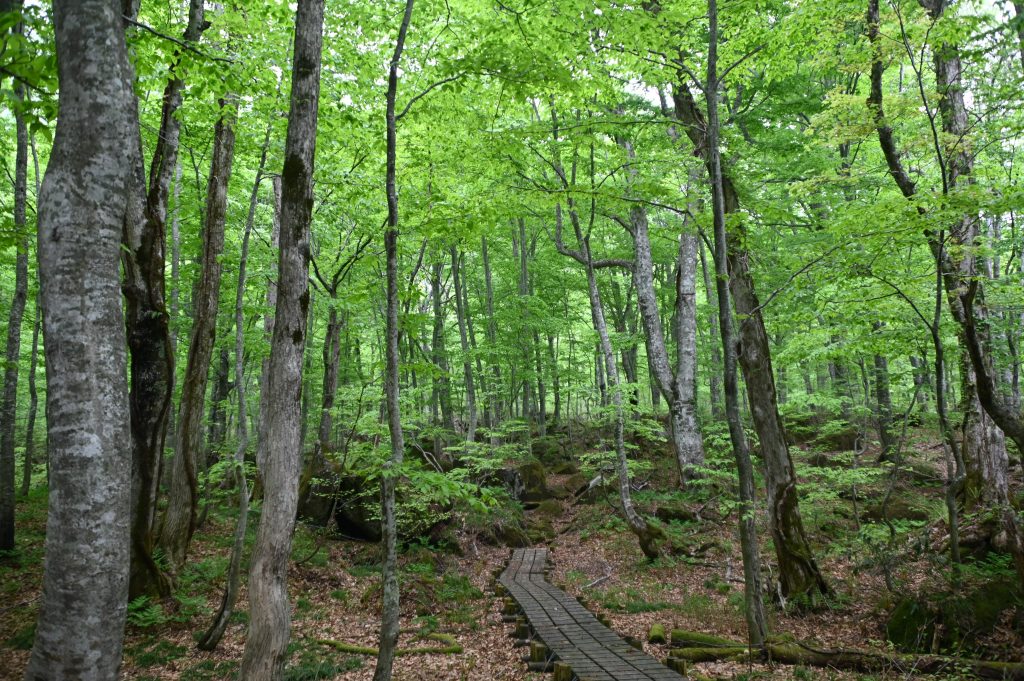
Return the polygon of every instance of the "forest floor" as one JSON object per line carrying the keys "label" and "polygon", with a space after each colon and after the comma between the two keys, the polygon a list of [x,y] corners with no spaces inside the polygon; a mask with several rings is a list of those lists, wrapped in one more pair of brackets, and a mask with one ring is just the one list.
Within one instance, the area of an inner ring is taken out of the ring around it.
{"label": "forest floor", "polygon": [[[793,448],[805,491],[802,501],[805,526],[834,596],[810,609],[771,607],[771,630],[828,648],[853,647],[889,651],[885,625],[894,607],[907,594],[936,594],[949,590],[943,556],[941,452],[925,432],[908,439],[908,470],[893,483],[896,539],[891,544],[888,526],[877,521],[877,506],[890,484],[889,473],[874,465],[870,450],[861,457],[862,472],[854,476],[836,453]],[[667,556],[649,564],[606,497],[578,504],[564,491],[577,483],[580,475],[550,475],[547,482],[556,497],[525,513],[528,525],[542,530],[553,564],[551,582],[584,599],[588,607],[609,617],[616,633],[646,641],[652,623],[743,640],[742,575],[734,514],[726,493],[705,493],[702,502],[649,483],[637,492],[640,506],[650,514],[669,507],[700,518],[667,522]],[[447,679],[539,680],[546,676],[527,672],[490,588],[491,576],[506,560],[511,549],[484,544],[480,534],[464,527],[456,532],[461,552],[443,552],[418,544],[402,554],[403,647],[447,647],[451,641],[426,637],[440,632],[454,637],[460,651],[402,656],[395,661],[395,681]],[[299,524],[289,582],[294,606],[291,652],[286,680],[370,681],[374,656],[344,653],[324,640],[375,647],[379,622],[379,548],[374,544],[330,538],[321,530]],[[205,629],[219,601],[234,522],[230,507],[214,510],[199,533],[175,598],[167,603],[133,602],[125,645],[124,679],[234,679],[244,643],[246,604],[244,586],[232,623],[215,653],[196,650],[195,635]],[[46,490],[38,489],[18,507],[20,565],[0,565],[0,679],[20,679],[28,657],[40,590]],[[719,662],[694,665],[694,671],[715,679],[907,679],[906,674],[864,674],[780,665]],[[975,656],[1013,661],[1024,659],[1024,606],[1005,609],[973,643]],[[1008,570],[1005,560],[991,553],[964,572],[963,594],[1002,578]],[[669,646],[644,643],[645,650],[660,660],[668,656]],[[767,532],[761,527],[764,563],[774,563]],[[644,475],[650,481],[672,478],[656,466]]]}

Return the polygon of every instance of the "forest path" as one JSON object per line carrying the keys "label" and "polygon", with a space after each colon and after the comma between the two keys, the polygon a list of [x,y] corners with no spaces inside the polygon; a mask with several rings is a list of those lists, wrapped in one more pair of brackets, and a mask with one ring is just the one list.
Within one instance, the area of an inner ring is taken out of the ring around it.
{"label": "forest path", "polygon": [[678,681],[684,677],[662,665],[655,659],[632,647],[602,623],[575,599],[546,581],[544,572],[548,553],[547,549],[529,549],[515,549],[499,581],[520,606],[535,634],[548,649],[547,657],[572,669],[570,674],[583,681]]}

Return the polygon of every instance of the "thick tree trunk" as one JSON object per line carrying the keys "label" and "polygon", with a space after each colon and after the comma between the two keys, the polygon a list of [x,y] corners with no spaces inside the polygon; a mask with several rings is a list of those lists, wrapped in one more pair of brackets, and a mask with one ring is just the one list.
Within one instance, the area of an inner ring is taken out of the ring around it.
{"label": "thick tree trunk", "polygon": [[287,586],[288,571],[298,498],[298,486],[302,463],[300,415],[303,358],[310,302],[309,285],[309,231],[313,201],[313,178],[317,129],[324,0],[299,0],[295,23],[290,110],[281,177],[281,219],[275,316],[267,383],[262,395],[264,418],[256,457],[264,485],[261,519],[253,550],[248,589],[250,621],[239,676],[249,681],[274,681],[282,676],[290,633],[290,611]]}
{"label": "thick tree trunk", "polygon": [[705,463],[702,435],[698,415],[696,374],[697,368],[697,338],[696,269],[697,249],[701,247],[699,237],[693,233],[686,232],[680,235],[676,287],[676,308],[675,312],[677,344],[675,379],[675,392],[681,413],[681,428],[675,432],[675,437],[683,440],[683,449],[693,453],[693,466],[701,466]]}
{"label": "thick tree trunk", "polygon": [[179,407],[177,443],[171,464],[168,505],[160,532],[159,543],[164,552],[170,574],[175,579],[184,565],[191,539],[197,525],[199,497],[197,469],[203,451],[202,426],[208,372],[213,351],[222,267],[219,258],[224,246],[228,183],[230,178],[235,141],[233,104],[221,102],[221,115],[215,126],[211,168],[207,189],[206,210],[203,232],[203,249],[201,275],[193,297],[194,319]]}
{"label": "thick tree trunk", "polygon": [[[274,331],[278,284],[278,278],[275,261],[275,268],[267,283],[266,306],[267,311],[264,318],[264,336],[268,342],[272,341]],[[282,197],[281,176],[275,175],[271,178],[274,204],[271,237],[271,249],[276,256],[279,251],[281,227],[281,209]],[[266,391],[269,381],[269,373],[270,359],[269,355],[263,359],[260,378],[261,396],[259,414],[259,434],[262,441],[262,425],[266,419],[266,410],[270,404],[262,398],[262,393]]]}
{"label": "thick tree trunk", "polygon": [[386,277],[386,323],[385,400],[391,447],[390,459],[384,466],[380,476],[382,541],[384,550],[382,573],[382,605],[380,643],[373,681],[391,681],[393,665],[400,627],[400,607],[397,556],[396,495],[397,476],[404,459],[404,440],[401,421],[399,387],[398,267],[399,209],[396,175],[397,157],[397,132],[396,105],[399,76],[399,65],[413,9],[414,0],[407,0],[389,67],[386,100],[386,173],[385,184],[388,213],[385,235]]}
{"label": "thick tree trunk", "polygon": [[133,137],[131,73],[128,64],[119,3],[102,0],[56,0],[52,14],[56,43],[59,83],[59,118],[38,208],[38,260],[44,322],[50,474],[50,500],[47,518],[42,596],[32,652],[25,676],[28,681],[68,679],[103,681],[119,678],[127,606],[129,559],[131,460],[126,350],[118,261],[131,172],[125,141]]}
{"label": "thick tree trunk", "polygon": [[[150,180],[147,188],[141,136],[135,136],[132,208],[128,212],[124,223],[122,256],[127,334],[131,361],[130,398],[133,455],[131,572],[129,593],[130,599],[145,594],[168,595],[171,586],[154,561],[156,504],[166,437],[171,412],[174,375],[174,358],[165,299],[165,244],[170,186],[177,170],[180,123],[176,113],[182,102],[183,81],[176,76],[176,63],[172,66],[163,94],[160,128],[150,167]],[[191,0],[184,38],[186,42],[197,42],[205,25],[203,1]]]}
{"label": "thick tree trunk", "polygon": [[[3,394],[0,400],[0,551],[12,551],[15,547],[15,464],[14,447],[16,434],[17,392],[20,357],[22,322],[27,299],[28,279],[28,238],[25,232],[26,220],[28,151],[28,133],[24,115],[16,109],[16,152],[14,194],[14,231],[20,236],[15,268],[15,289],[8,315]],[[15,97],[20,100],[24,95],[24,86],[18,84]]]}
{"label": "thick tree trunk", "polygon": [[456,313],[463,359],[463,369],[466,393],[466,408],[468,413],[467,442],[474,442],[477,428],[477,412],[473,371],[467,329],[467,310],[468,300],[463,299],[465,288],[461,273],[461,255],[454,245],[451,250],[453,286],[456,303]]}

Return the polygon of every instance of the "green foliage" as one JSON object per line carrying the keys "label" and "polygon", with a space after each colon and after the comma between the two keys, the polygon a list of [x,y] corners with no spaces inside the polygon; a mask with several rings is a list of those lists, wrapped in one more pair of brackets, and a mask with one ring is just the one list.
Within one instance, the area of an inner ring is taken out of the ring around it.
{"label": "green foliage", "polygon": [[127,620],[128,624],[142,629],[160,626],[166,623],[169,619],[159,603],[152,602],[148,596],[140,596],[129,602],[127,612]]}

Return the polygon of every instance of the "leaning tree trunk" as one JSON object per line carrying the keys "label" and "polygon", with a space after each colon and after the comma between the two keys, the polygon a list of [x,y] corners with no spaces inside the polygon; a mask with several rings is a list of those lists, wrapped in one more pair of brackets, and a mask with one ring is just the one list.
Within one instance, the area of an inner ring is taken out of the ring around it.
{"label": "leaning tree trunk", "polygon": [[[16,431],[17,389],[20,358],[22,321],[27,299],[28,277],[28,237],[24,234],[26,219],[28,151],[28,133],[24,115],[16,108],[16,152],[14,198],[14,229],[16,234],[23,235],[18,246],[15,270],[15,289],[8,316],[3,394],[0,400],[0,551],[10,551],[15,549],[15,464],[14,447]],[[16,89],[16,99],[23,100],[25,89],[21,84]]]}
{"label": "leaning tree trunk", "polygon": [[320,81],[324,0],[299,0],[297,9],[292,71],[291,103],[281,179],[282,192],[277,297],[267,384],[262,396],[264,420],[256,459],[264,482],[262,515],[254,547],[249,580],[250,623],[241,665],[240,678],[256,681],[273,681],[282,676],[290,633],[290,619],[287,578],[298,499],[298,486],[302,463],[300,419],[303,357],[309,308],[309,232],[313,199],[313,180]]}
{"label": "leaning tree trunk", "polygon": [[[175,73],[182,54],[180,50],[163,92],[161,123],[150,167],[150,180],[147,188],[141,135],[137,131],[132,141],[133,186],[130,207],[124,220],[122,261],[127,335],[130,357],[130,402],[133,458],[131,563],[129,597],[133,598],[145,594],[169,595],[171,585],[154,560],[156,505],[168,423],[171,414],[174,373],[174,355],[165,298],[165,244],[170,186],[177,170],[180,127],[177,111],[181,104],[184,83]],[[184,41],[196,42],[205,26],[203,1],[191,0]],[[137,99],[131,105],[137,110]]]}
{"label": "leaning tree trunk", "polygon": [[[829,589],[815,561],[806,537],[800,515],[795,473],[778,408],[769,342],[749,266],[750,256],[745,247],[741,222],[737,239],[728,241],[729,284],[736,314],[741,320],[738,332],[740,351],[738,357],[747,388],[746,392],[764,460],[770,523],[779,569],[779,594],[786,598],[828,593]],[[704,137],[705,123],[685,82],[681,79],[674,93],[675,113],[707,166],[708,162]],[[722,172],[723,211],[727,214],[738,214],[740,210],[739,197],[730,176]],[[725,323],[719,312],[719,325]]]}
{"label": "leaning tree trunk", "polygon": [[131,460],[125,331],[122,313],[119,264],[122,224],[130,178],[124,141],[132,139],[132,85],[119,6],[108,0],[55,0],[52,13],[59,75],[59,118],[38,208],[38,256],[46,355],[50,486],[41,605],[26,680],[76,679],[100,681],[119,678],[128,591]]}
{"label": "leaning tree trunk", "polygon": [[[637,538],[643,554],[652,561],[660,555],[659,542],[663,535],[660,529],[652,525],[637,512],[633,504],[624,439],[625,413],[622,397],[622,389],[616,364],[615,353],[611,343],[596,276],[595,266],[588,239],[584,236],[574,202],[569,198],[569,214],[579,250],[567,249],[562,240],[563,222],[561,204],[556,204],[556,248],[561,254],[572,258],[584,266],[588,283],[588,292],[593,326],[599,337],[598,348],[598,367],[603,366],[609,383],[610,401],[614,408],[615,420],[615,466],[618,482],[620,501],[627,525]],[[560,176],[564,178],[559,161],[555,161]],[[554,132],[557,139],[557,126]]]}
{"label": "leaning tree trunk", "polygon": [[208,183],[206,213],[203,231],[203,250],[201,275],[193,300],[194,318],[185,374],[182,385],[177,432],[178,439],[171,465],[168,504],[158,542],[165,554],[169,572],[174,579],[183,567],[192,536],[197,526],[199,494],[197,472],[199,457],[203,449],[202,424],[208,372],[213,351],[222,267],[219,258],[224,246],[228,183],[230,178],[235,140],[233,104],[222,101],[220,116],[215,127],[211,169]]}

